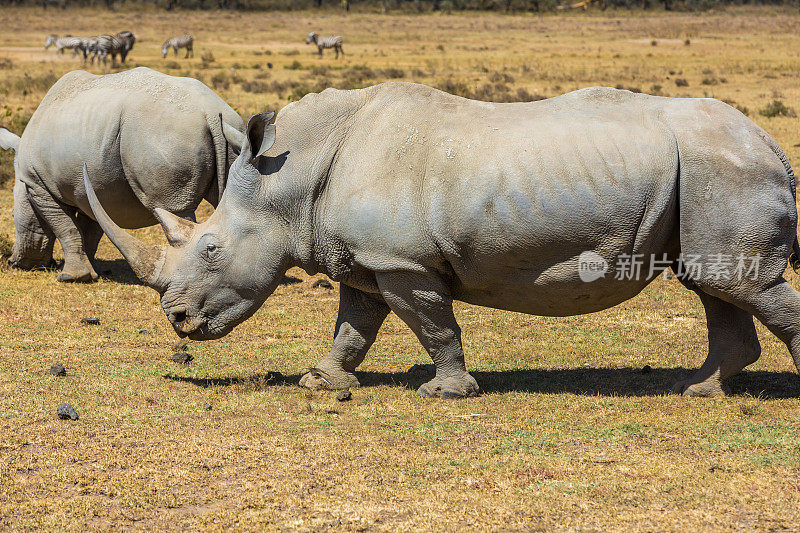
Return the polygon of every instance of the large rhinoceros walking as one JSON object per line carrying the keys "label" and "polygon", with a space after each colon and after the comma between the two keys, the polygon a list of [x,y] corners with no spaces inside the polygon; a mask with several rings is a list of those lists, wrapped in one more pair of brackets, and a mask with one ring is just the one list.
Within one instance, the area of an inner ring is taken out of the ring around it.
{"label": "large rhinoceros walking", "polygon": [[15,149],[14,218],[16,237],[11,264],[21,268],[36,268],[50,263],[55,238],[59,239],[66,259],[59,281],[89,281],[98,279],[91,262],[102,234],[101,228],[92,218],[81,175],[81,165],[85,162],[94,175],[97,192],[113,217],[124,227],[135,228],[156,224],[153,209],[157,207],[191,219],[197,206],[205,198],[215,205],[224,187],[228,169],[235,156],[233,151],[243,138],[244,123],[238,114],[210,89],[197,80],[170,76],[145,68],[137,68],[124,72],[99,76],[82,71],[71,71],[55,83],[33,115],[21,138],[0,127],[0,146]]}
{"label": "large rhinoceros walking", "polygon": [[[410,326],[436,364],[436,377],[417,391],[424,396],[461,397],[478,394],[480,388],[465,367],[459,328],[452,311],[452,300],[539,315],[566,316],[602,310],[635,296],[665,267],[675,264],[684,283],[698,293],[705,307],[709,332],[709,355],[701,370],[675,388],[686,395],[722,394],[724,381],[760,357],[760,348],[753,322],[753,314],[787,345],[800,368],[800,297],[782,277],[791,252],[798,253],[794,175],[783,152],[767,134],[735,109],[717,100],[661,98],[605,88],[589,88],[535,103],[497,104],[471,101],[416,84],[390,83],[355,91],[326,90],[283,108],[273,125],[268,114],[250,118],[242,151],[230,171],[228,186],[216,212],[199,225],[157,211],[172,246],[142,244],[116,226],[93,195],[89,198],[97,219],[143,280],[161,293],[162,307],[178,333],[196,339],[218,338],[252,315],[277,286],[287,268],[298,265],[310,273],[323,272],[341,283],[340,306],[332,350],[301,383],[339,388],[358,384],[355,373],[390,309]],[[730,262],[729,275],[720,275],[719,257]],[[747,271],[734,276],[737,261],[745,262]],[[623,267],[643,258],[638,272]]]}

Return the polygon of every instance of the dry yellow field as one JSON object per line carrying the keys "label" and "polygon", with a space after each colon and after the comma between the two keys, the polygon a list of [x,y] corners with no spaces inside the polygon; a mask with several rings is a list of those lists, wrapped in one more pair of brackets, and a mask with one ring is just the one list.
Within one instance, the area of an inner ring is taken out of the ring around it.
{"label": "dry yellow field", "polygon": [[[405,372],[428,357],[408,329],[392,315],[361,369],[362,386],[346,404],[335,401],[335,393],[300,390],[296,381],[330,348],[339,290],[312,289],[309,275],[291,270],[299,282],[283,284],[256,315],[224,339],[189,345],[195,360],[187,366],[171,362],[172,345],[177,339],[159,307],[157,293],[140,286],[114,247],[104,239],[99,254],[104,279],[94,285],[58,285],[55,271],[27,272],[0,270],[0,527],[24,530],[184,529],[199,530],[529,530],[612,531],[761,530],[800,531],[800,381],[785,347],[759,325],[764,355],[731,383],[733,397],[689,400],[667,394],[672,383],[703,363],[708,346],[700,301],[675,281],[659,280],[630,302],[605,312],[573,318],[541,318],[458,304],[468,365],[486,393],[478,398],[454,402],[419,399],[413,392],[422,380]],[[93,34],[131,30],[139,36],[128,63],[203,79],[245,117],[327,86],[360,87],[391,78],[418,81],[476,97],[512,100],[548,96],[591,85],[611,85],[671,96],[711,96],[733,102],[779,141],[796,167],[800,164],[800,129],[796,116],[771,116],[775,100],[800,111],[800,49],[795,42],[800,15],[786,9],[742,9],[697,14],[612,12],[530,16],[487,14],[389,15],[329,12],[261,13],[1,9],[0,14],[0,123],[19,132],[53,81],[82,62],[43,49],[45,34]],[[311,30],[344,35],[346,59],[317,58],[303,38]],[[194,59],[160,58],[160,45],[167,36],[191,31],[197,40]],[[0,189],[0,233],[13,240],[11,180]],[[58,420],[55,407],[68,401],[81,413],[78,422]],[[0,177],[12,176],[10,155],[0,155]],[[56,361],[66,365],[67,377],[52,377],[47,370]],[[136,234],[152,241],[164,238],[151,227]],[[83,317],[100,317],[100,326],[80,325]]]}

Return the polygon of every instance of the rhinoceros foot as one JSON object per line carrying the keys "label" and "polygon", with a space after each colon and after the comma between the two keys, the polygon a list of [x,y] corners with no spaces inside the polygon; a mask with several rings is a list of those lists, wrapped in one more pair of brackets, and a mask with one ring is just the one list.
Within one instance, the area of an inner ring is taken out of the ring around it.
{"label": "rhinoceros foot", "polygon": [[726,396],[730,394],[729,389],[718,379],[712,377],[704,381],[698,382],[692,379],[683,380],[676,383],[672,388],[672,393],[685,396],[704,397]]}
{"label": "rhinoceros foot", "polygon": [[480,394],[480,388],[473,376],[466,372],[462,374],[441,378],[437,377],[419,387],[416,394],[423,397],[438,397],[444,399],[458,399],[477,396]]}
{"label": "rhinoceros foot", "polygon": [[360,386],[360,382],[354,374],[341,370],[334,370],[319,368],[313,368],[300,379],[299,386],[314,390],[343,390]]}
{"label": "rhinoceros foot", "polygon": [[81,273],[71,273],[63,271],[57,276],[57,281],[61,282],[70,283],[88,283],[96,281],[100,277],[93,271]]}

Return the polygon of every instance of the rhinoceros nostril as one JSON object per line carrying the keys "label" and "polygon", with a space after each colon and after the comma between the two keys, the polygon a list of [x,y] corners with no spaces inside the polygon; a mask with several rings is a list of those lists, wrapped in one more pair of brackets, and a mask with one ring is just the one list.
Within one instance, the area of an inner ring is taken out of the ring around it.
{"label": "rhinoceros nostril", "polygon": [[171,311],[169,315],[169,319],[171,323],[176,325],[182,323],[186,320],[187,316],[185,311],[182,310],[178,311]]}

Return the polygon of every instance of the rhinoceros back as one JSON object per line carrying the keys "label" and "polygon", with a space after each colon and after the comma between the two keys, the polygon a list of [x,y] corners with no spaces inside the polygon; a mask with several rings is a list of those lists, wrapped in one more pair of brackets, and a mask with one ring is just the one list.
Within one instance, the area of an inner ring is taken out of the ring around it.
{"label": "rhinoceros back", "polygon": [[139,227],[156,223],[152,213],[156,206],[177,213],[192,212],[212,186],[217,183],[218,174],[225,169],[225,139],[215,138],[211,128],[222,114],[225,121],[239,129],[243,129],[241,118],[211,90],[196,80],[168,76],[142,67],[115,74],[98,76],[77,70],[64,76],[51,88],[32,118],[23,136],[21,153],[28,171],[21,179],[41,184],[59,201],[91,214],[81,178],[81,166],[86,163],[94,180],[97,193],[111,216],[123,227]]}

